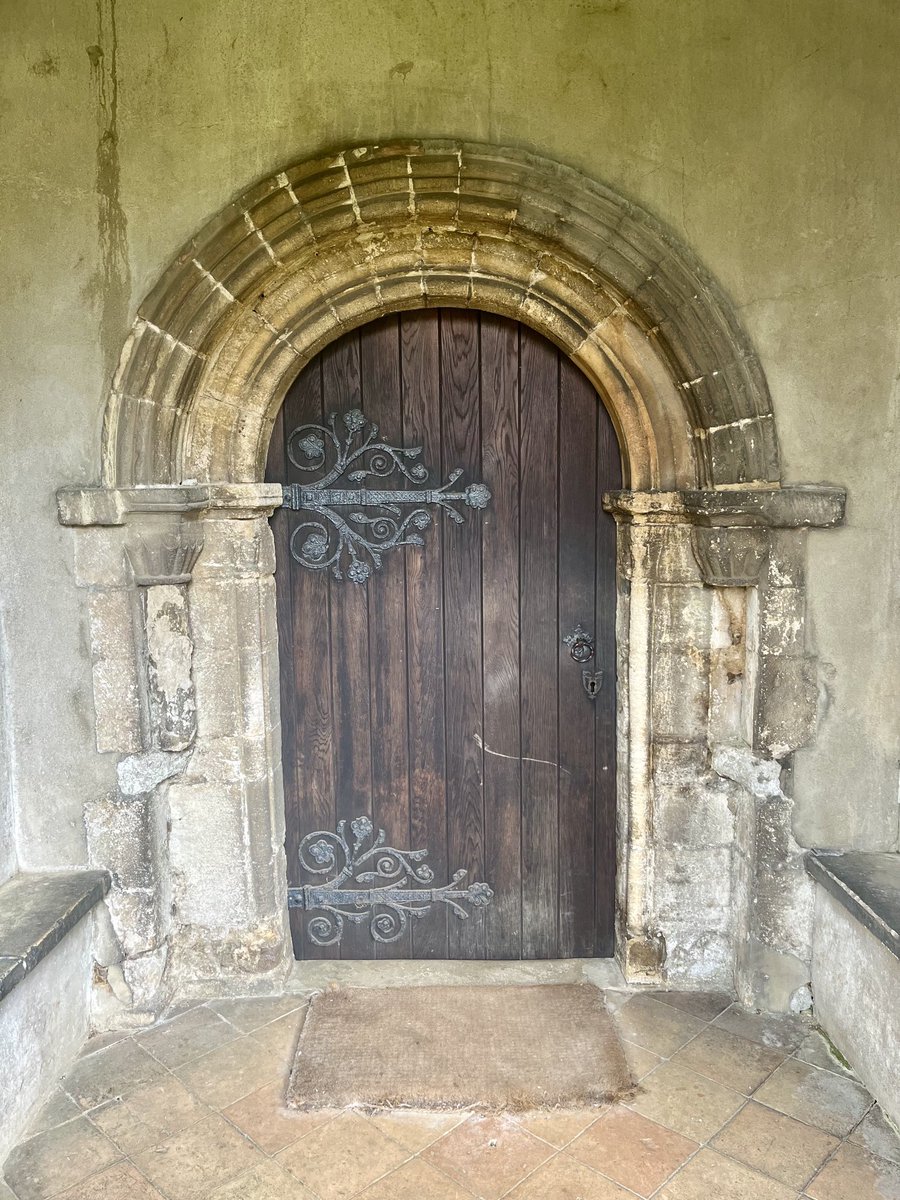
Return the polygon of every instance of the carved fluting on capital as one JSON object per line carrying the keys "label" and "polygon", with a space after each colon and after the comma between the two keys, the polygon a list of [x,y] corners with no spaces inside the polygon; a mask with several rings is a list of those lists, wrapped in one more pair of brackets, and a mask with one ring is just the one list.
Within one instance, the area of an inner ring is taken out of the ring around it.
{"label": "carved fluting on capital", "polygon": [[145,538],[140,536],[126,544],[125,551],[136,585],[143,586],[185,584],[190,582],[192,571],[203,548],[203,539],[198,536],[186,536],[177,530],[166,534]]}
{"label": "carved fluting on capital", "polygon": [[691,544],[704,584],[720,587],[745,587],[758,585],[761,570],[769,549],[769,534],[765,528],[757,526],[734,526],[716,527],[696,526],[691,529]]}

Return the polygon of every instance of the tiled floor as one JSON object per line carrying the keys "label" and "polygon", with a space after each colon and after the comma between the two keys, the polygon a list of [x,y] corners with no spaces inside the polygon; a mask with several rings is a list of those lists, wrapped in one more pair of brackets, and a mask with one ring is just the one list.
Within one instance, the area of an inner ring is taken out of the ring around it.
{"label": "tiled floor", "polygon": [[291,1114],[280,1103],[303,1012],[303,996],[227,1001],[198,1006],[133,1037],[104,1036],[93,1040],[6,1165],[0,1200],[40,1200],[313,1200],[600,1200],[797,1200],[900,1200],[900,1142],[862,1086],[831,1055],[822,1037],[797,1020],[753,1016],[712,995],[607,992],[640,1087],[629,1103],[588,1112],[553,1112],[515,1117],[397,1112]]}

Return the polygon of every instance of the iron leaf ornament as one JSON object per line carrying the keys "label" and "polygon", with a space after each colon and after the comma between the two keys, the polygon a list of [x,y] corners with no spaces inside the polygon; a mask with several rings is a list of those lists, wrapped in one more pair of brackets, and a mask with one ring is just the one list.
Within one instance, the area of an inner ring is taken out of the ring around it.
{"label": "iron leaf ornament", "polygon": [[[330,414],[325,425],[305,424],[293,430],[287,442],[288,458],[300,472],[324,472],[315,482],[283,485],[284,507],[311,514],[294,528],[290,538],[290,554],[301,565],[312,570],[330,570],[335,579],[364,583],[382,566],[384,553],[400,546],[424,546],[423,532],[434,522],[429,507],[443,511],[457,524],[465,520],[457,505],[486,509],[492,494],[483,483],[470,484],[462,490],[452,490],[464,472],[455,468],[441,487],[428,487],[429,469],[419,461],[423,447],[395,447],[380,439],[378,425],[367,420],[360,409],[352,409],[341,416]],[[372,488],[368,483],[399,476],[414,487]],[[333,486],[342,480],[357,487]]]}
{"label": "iron leaf ornament", "polygon": [[466,903],[476,909],[489,905],[494,893],[487,883],[477,882],[461,887],[468,872],[457,869],[448,885],[433,888],[434,873],[425,862],[428,850],[402,850],[386,845],[385,830],[375,831],[371,820],[364,814],[349,822],[341,819],[335,832],[321,830],[305,835],[298,852],[301,868],[311,875],[332,875],[326,882],[288,889],[289,906],[314,912],[307,925],[307,934],[316,945],[327,946],[340,942],[347,922],[357,924],[368,921],[371,937],[382,944],[397,941],[407,929],[410,919],[424,919],[436,904],[444,904],[459,920],[469,919]]}

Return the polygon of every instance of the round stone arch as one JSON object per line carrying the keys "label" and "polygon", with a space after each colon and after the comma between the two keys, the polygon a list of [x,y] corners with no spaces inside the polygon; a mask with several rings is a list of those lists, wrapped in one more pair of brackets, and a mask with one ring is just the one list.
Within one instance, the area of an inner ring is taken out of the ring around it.
{"label": "round stone arch", "polygon": [[[98,751],[119,755],[117,792],[85,805],[91,861],[114,874],[109,906],[121,970],[135,1009],[157,1012],[175,995],[271,990],[290,968],[280,756],[278,653],[270,514],[282,499],[280,486],[261,482],[273,420],[294,377],[319,350],[346,331],[390,312],[429,305],[474,307],[523,321],[562,348],[593,383],[609,410],[621,442],[626,490],[605,499],[619,525],[618,698],[618,955],[629,980],[733,988],[776,1008],[784,996],[764,995],[753,981],[778,977],[779,955],[803,982],[807,969],[795,944],[761,944],[754,929],[787,928],[754,905],[754,818],[733,795],[737,778],[757,779],[752,763],[804,745],[815,715],[815,679],[802,643],[804,529],[840,522],[844,495],[837,489],[786,488],[781,483],[772,407],[760,363],[714,280],[648,212],[567,167],[517,150],[463,142],[429,141],[355,147],[293,166],[246,190],[184,247],[138,310],[107,400],[99,486],[59,490],[60,520],[75,527],[75,580],[88,591]],[[717,745],[750,757],[750,765],[719,755]],[[704,826],[693,812],[719,813]]]}
{"label": "round stone arch", "polygon": [[522,151],[462,142],[429,141],[357,147],[297,164],[250,188],[218,215],[184,248],[141,306],[122,354],[107,406],[103,443],[103,481],[109,486],[260,480],[274,415],[293,377],[318,350],[348,329],[392,311],[428,305],[473,306],[520,320],[546,335],[572,357],[605,398],[621,440],[627,486],[633,489],[714,488],[779,481],[778,457],[770,398],[759,362],[716,283],[691,253],[646,211],[571,169]]}

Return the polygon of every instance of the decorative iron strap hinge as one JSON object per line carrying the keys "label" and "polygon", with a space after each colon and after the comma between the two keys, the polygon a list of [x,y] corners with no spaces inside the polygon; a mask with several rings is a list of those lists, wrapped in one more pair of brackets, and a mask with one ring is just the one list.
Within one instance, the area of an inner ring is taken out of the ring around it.
{"label": "decorative iron strap hinge", "polygon": [[[494,893],[486,883],[478,882],[460,887],[468,872],[456,870],[450,883],[441,887],[428,887],[434,880],[432,869],[423,863],[428,850],[401,850],[385,845],[386,833],[380,829],[376,837],[369,817],[361,816],[350,822],[351,843],[347,836],[347,821],[339,821],[336,832],[316,831],[303,838],[298,852],[301,868],[311,874],[335,874],[328,882],[288,888],[289,907],[318,912],[306,925],[309,939],[319,947],[339,943],[347,921],[358,924],[368,920],[371,937],[379,943],[396,942],[405,932],[410,918],[420,919],[429,914],[435,904],[443,904],[461,920],[469,919],[466,903],[476,908],[489,905]],[[342,886],[350,881],[371,886],[358,888]],[[373,886],[378,879],[388,881],[384,886]]]}
{"label": "decorative iron strap hinge", "polygon": [[[464,519],[455,504],[462,504],[475,509],[486,509],[492,494],[483,483],[470,484],[462,490],[451,490],[463,472],[456,468],[441,487],[426,487],[430,470],[417,461],[422,447],[398,448],[378,439],[379,427],[367,420],[357,408],[341,417],[346,432],[338,432],[338,414],[329,415],[327,426],[306,424],[294,429],[287,441],[289,461],[300,471],[325,471],[316,482],[284,485],[283,506],[315,515],[297,525],[290,537],[291,556],[303,566],[315,570],[330,569],[334,578],[364,583],[382,564],[383,552],[400,546],[425,544],[421,532],[433,523],[428,506],[442,510],[458,524]],[[383,489],[332,487],[344,476],[348,483],[362,483],[370,479],[385,479],[397,473],[420,487]],[[340,508],[352,509],[344,516]]]}

